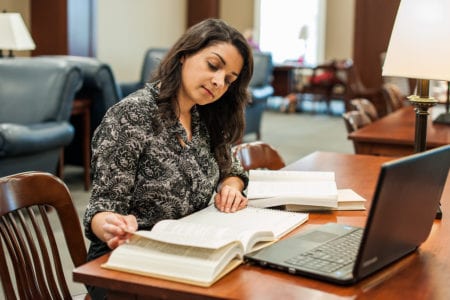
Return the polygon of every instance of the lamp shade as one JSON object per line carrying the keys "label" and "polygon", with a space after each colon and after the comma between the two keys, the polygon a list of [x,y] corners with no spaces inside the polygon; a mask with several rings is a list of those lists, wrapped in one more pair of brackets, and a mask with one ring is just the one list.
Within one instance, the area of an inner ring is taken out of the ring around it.
{"label": "lamp shade", "polygon": [[387,51],[382,74],[384,76],[392,76],[421,79],[450,81],[450,0],[402,0],[399,7]]}
{"label": "lamp shade", "polygon": [[32,39],[22,18],[19,13],[0,13],[0,49],[9,50],[31,50],[35,49],[35,44]]}

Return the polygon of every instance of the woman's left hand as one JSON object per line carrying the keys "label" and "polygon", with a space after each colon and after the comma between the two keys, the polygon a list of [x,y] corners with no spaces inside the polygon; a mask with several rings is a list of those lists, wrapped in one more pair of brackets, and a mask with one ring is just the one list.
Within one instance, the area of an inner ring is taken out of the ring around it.
{"label": "woman's left hand", "polygon": [[235,212],[246,207],[248,202],[248,199],[242,195],[241,191],[231,186],[224,184],[220,189],[220,191],[215,195],[214,199],[215,205],[220,211],[225,212]]}

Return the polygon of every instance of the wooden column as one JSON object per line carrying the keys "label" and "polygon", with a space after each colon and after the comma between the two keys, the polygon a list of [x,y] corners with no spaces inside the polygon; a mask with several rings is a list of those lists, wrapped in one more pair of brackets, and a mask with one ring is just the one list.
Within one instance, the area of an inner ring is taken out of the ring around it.
{"label": "wooden column", "polygon": [[219,18],[219,12],[220,0],[188,0],[187,13],[187,27],[191,27],[193,25],[205,19],[210,18]]}
{"label": "wooden column", "polygon": [[30,6],[31,34],[36,44],[36,48],[32,53],[33,56],[42,55],[64,55],[95,56],[96,51],[95,30],[94,22],[96,17],[95,10],[95,0],[32,0]]}
{"label": "wooden column", "polygon": [[356,2],[354,45],[354,62],[358,69],[363,83],[368,87],[380,87],[382,83],[380,54],[386,51],[387,49],[396,14],[399,6],[400,0],[365,0]]}

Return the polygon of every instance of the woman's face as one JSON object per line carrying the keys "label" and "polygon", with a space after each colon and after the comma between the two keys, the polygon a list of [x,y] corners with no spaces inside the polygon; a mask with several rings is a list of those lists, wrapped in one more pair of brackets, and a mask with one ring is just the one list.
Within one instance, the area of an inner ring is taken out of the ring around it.
{"label": "woman's face", "polygon": [[181,61],[182,65],[181,74],[182,81],[178,95],[178,101],[192,106],[196,104],[203,105],[211,103],[217,100],[226,92],[229,87],[237,78],[243,66],[243,59],[236,47],[229,43],[223,42],[205,48],[191,55],[183,57]]}

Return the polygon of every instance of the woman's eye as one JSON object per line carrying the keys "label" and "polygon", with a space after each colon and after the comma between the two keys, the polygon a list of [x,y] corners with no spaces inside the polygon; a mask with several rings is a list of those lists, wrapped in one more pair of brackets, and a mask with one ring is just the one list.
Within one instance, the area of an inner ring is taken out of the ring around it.
{"label": "woman's eye", "polygon": [[218,67],[215,65],[209,62],[208,61],[208,65],[210,69],[214,71],[218,70]]}

